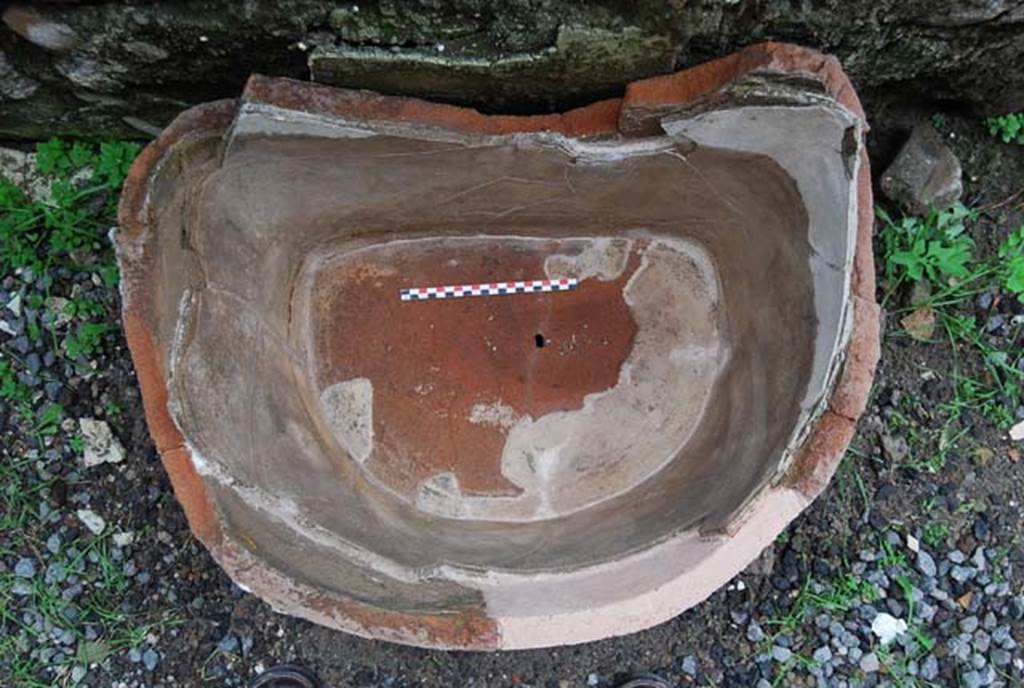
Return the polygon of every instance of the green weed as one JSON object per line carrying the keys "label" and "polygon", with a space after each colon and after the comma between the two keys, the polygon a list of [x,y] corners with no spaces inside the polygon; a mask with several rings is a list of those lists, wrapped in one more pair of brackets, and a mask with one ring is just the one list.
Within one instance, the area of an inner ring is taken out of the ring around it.
{"label": "green weed", "polygon": [[49,199],[33,199],[8,180],[0,177],[0,269],[4,272],[28,268],[39,274],[49,265],[73,261],[72,254],[83,249],[95,248],[101,245],[116,207],[117,193],[138,150],[138,145],[131,143],[104,143],[97,147],[77,143],[71,144],[54,139],[37,146],[36,168],[50,180]]}
{"label": "green weed", "polygon": [[944,522],[933,521],[925,525],[922,532],[922,542],[932,549],[937,548],[943,543],[950,533],[950,528],[948,524]]}
{"label": "green weed", "polygon": [[1016,295],[1019,300],[1024,302],[1024,224],[1010,235],[999,247],[997,255],[1001,262],[999,268],[999,276],[1003,287],[1010,293]]}
{"label": "green weed", "polygon": [[1015,142],[1024,145],[1024,113],[1013,113],[1005,115],[986,119],[986,124],[990,134],[998,137],[1005,143]]}
{"label": "green weed", "polygon": [[966,232],[965,222],[974,220],[974,213],[958,202],[947,211],[935,212],[924,218],[908,216],[895,220],[879,207],[876,212],[883,223],[882,235],[885,259],[885,278],[888,288],[883,304],[902,286],[909,281],[920,282],[926,279],[935,284],[949,283],[952,279],[963,280],[971,276],[969,265],[973,259],[973,242]]}

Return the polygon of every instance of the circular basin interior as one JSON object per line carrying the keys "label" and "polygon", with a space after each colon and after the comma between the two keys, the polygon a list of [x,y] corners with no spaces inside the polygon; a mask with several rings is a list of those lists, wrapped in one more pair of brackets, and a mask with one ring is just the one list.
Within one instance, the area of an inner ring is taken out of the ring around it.
{"label": "circular basin interior", "polygon": [[[854,196],[840,142],[853,117],[835,105],[776,112],[779,108],[737,108],[663,123],[664,135],[583,143],[557,135],[469,136],[424,128],[335,121],[248,103],[226,129],[183,146],[150,180],[155,338],[167,348],[167,406],[225,528],[267,565],[306,585],[389,610],[451,610],[477,594],[465,580],[495,572],[513,577],[587,569],[648,549],[680,533],[722,533],[781,470],[823,403],[845,342]],[[758,121],[748,137],[715,134],[729,117]],[[447,286],[442,298],[403,298],[404,290]]]}
{"label": "circular basin interior", "polygon": [[[176,418],[197,452],[272,500],[290,500],[305,520],[369,547],[374,540],[352,503],[402,521],[410,540],[384,539],[387,556],[415,566],[443,563],[540,568],[614,556],[679,527],[726,519],[773,470],[794,429],[809,380],[816,332],[806,214],[793,182],[772,159],[715,150],[697,151],[680,161],[672,149],[623,161],[575,167],[558,147],[457,147],[445,142],[417,144],[418,156],[379,155],[407,148],[409,140],[372,138],[332,140],[280,137],[236,140],[231,157],[205,179],[191,240],[203,261],[204,285],[187,295],[193,330],[181,345],[173,381]],[[402,301],[402,288],[556,279],[576,276],[578,287],[570,291]],[[422,162],[466,174],[426,175]],[[486,169],[500,170],[490,183],[476,183]],[[374,213],[351,212],[354,200]]]}

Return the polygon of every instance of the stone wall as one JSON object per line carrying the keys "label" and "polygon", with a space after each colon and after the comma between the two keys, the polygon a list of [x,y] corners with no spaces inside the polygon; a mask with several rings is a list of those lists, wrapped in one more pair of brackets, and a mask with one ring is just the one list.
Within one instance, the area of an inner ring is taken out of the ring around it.
{"label": "stone wall", "polygon": [[531,113],[558,110],[619,93],[627,81],[680,69],[765,39],[795,42],[838,55],[869,106],[877,102],[949,101],[984,114],[1024,109],[1024,70],[1011,68],[1024,63],[1024,2],[1008,0],[613,0],[585,3],[562,0],[453,0],[369,0],[345,3],[309,0],[207,2],[198,0],[72,1],[7,4],[0,32],[0,137],[32,139],[54,135],[143,137],[153,134],[181,109],[198,102],[237,95],[250,72],[294,77],[390,93],[416,95],[492,111]]}

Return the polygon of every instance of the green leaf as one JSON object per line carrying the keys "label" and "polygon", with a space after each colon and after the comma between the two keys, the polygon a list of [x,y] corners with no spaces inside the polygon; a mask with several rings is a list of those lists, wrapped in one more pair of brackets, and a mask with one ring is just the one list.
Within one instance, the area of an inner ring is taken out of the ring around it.
{"label": "green leaf", "polygon": [[36,162],[37,168],[42,174],[51,175],[66,170],[69,164],[65,155],[64,148],[64,144],[59,140],[55,138],[51,138],[50,140],[37,144],[36,153]]}
{"label": "green leaf", "polygon": [[931,259],[930,263],[937,267],[940,272],[947,276],[963,278],[970,274],[966,264],[972,259],[970,245],[965,242],[958,242],[952,245],[944,245],[938,241],[932,241],[929,245],[928,254]]}
{"label": "green leaf", "polygon": [[80,640],[78,646],[76,654],[76,659],[80,664],[88,665],[101,662],[109,656],[113,651],[111,645],[107,641],[101,640]]}
{"label": "green leaf", "polygon": [[39,414],[36,424],[36,432],[45,435],[51,435],[56,433],[59,424],[64,412],[63,406],[55,403],[49,405]]}

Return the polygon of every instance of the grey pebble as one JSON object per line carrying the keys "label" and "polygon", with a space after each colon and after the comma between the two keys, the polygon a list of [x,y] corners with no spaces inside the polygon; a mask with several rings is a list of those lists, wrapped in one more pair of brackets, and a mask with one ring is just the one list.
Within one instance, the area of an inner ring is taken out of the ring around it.
{"label": "grey pebble", "polygon": [[159,655],[153,649],[149,648],[142,655],[142,661],[148,671],[153,671],[157,666],[159,659]]}
{"label": "grey pebble", "polygon": [[62,564],[58,562],[54,562],[47,566],[44,578],[47,585],[57,584],[65,581],[67,577],[67,573],[66,570]]}
{"label": "grey pebble", "polygon": [[979,625],[979,619],[975,616],[969,616],[960,620],[958,625],[959,625],[960,630],[966,633],[972,633],[978,629]]}
{"label": "grey pebble", "polygon": [[772,647],[771,653],[772,657],[776,662],[783,663],[787,662],[792,658],[793,654],[790,649],[777,645]]}
{"label": "grey pebble", "polygon": [[990,657],[991,661],[995,666],[1002,667],[1009,665],[1012,660],[1012,655],[1009,651],[999,648],[997,648],[991,652]]}
{"label": "grey pebble", "polygon": [[982,688],[986,685],[983,681],[982,674],[977,671],[969,671],[962,675],[962,684],[964,688]]}
{"label": "grey pebble", "polygon": [[971,651],[970,644],[962,638],[958,636],[953,638],[949,642],[949,652],[959,660],[963,662],[967,661]]}
{"label": "grey pebble", "polygon": [[36,573],[36,569],[34,561],[29,558],[21,558],[16,564],[14,568],[14,574],[21,578],[30,579],[34,577]]}
{"label": "grey pebble", "polygon": [[58,533],[54,533],[48,537],[45,544],[46,548],[51,554],[55,555],[59,554],[61,547],[61,539]]}
{"label": "grey pebble", "polygon": [[757,643],[763,641],[765,637],[765,635],[759,624],[755,621],[750,623],[747,628],[746,635],[747,640],[753,643]]}
{"label": "grey pebble", "polygon": [[922,548],[917,554],[916,565],[917,569],[924,575],[930,578],[937,576],[937,566],[932,556]]}
{"label": "grey pebble", "polygon": [[877,672],[880,668],[880,662],[876,654],[872,652],[865,655],[860,659],[859,665],[862,671],[866,673],[872,673]]}
{"label": "grey pebble", "polygon": [[33,586],[27,581],[23,579],[19,579],[14,582],[11,587],[10,590],[12,594],[23,597],[32,595],[34,592]]}
{"label": "grey pebble", "polygon": [[220,640],[218,644],[218,650],[223,653],[228,654],[236,652],[239,646],[239,642],[237,636],[231,633],[229,633]]}
{"label": "grey pebble", "polygon": [[830,661],[833,655],[830,648],[826,645],[820,647],[813,652],[812,659],[819,664],[824,664]]}
{"label": "grey pebble", "polygon": [[951,568],[949,575],[955,581],[962,584],[966,582],[975,576],[977,572],[972,568],[959,565],[956,565]]}
{"label": "grey pebble", "polygon": [[927,681],[933,681],[939,676],[939,664],[935,655],[929,654],[920,667],[920,676]]}
{"label": "grey pebble", "polygon": [[683,672],[690,676],[695,676],[698,672],[698,662],[696,657],[691,655],[684,658],[682,662],[682,668]]}

